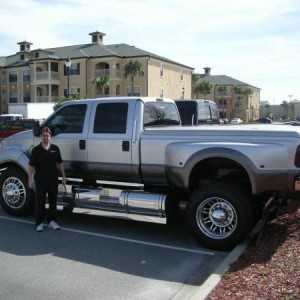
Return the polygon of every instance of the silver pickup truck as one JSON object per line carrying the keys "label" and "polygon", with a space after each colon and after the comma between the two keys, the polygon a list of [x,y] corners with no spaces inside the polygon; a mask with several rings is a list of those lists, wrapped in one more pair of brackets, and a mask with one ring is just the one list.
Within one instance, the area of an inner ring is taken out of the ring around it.
{"label": "silver pickup truck", "polygon": [[[153,98],[130,98],[126,97],[67,101],[41,125],[51,127],[53,134],[52,142],[60,147],[64,162],[68,182],[67,191],[58,201],[66,211],[71,211],[75,207],[101,210],[115,214],[136,217],[142,219],[167,223],[184,216],[189,225],[192,235],[202,244],[210,248],[225,250],[230,249],[238,244],[247,236],[262,213],[266,203],[279,203],[285,198],[297,197],[300,184],[300,130],[295,126],[265,125],[211,126],[191,127],[181,126],[178,110],[174,102],[169,99]],[[4,140],[0,148],[0,204],[7,213],[14,215],[33,213],[34,199],[33,191],[27,187],[27,168],[32,148],[40,142],[39,133],[39,123],[32,130],[16,134]]]}

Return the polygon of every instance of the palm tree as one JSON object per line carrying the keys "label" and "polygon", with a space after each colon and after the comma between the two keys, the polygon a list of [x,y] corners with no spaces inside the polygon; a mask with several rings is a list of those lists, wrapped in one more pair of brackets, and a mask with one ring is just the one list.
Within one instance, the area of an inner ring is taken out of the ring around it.
{"label": "palm tree", "polygon": [[271,115],[271,107],[269,103],[268,102],[265,106],[266,110],[266,114],[269,118]]}
{"label": "palm tree", "polygon": [[213,84],[208,81],[204,80],[200,82],[195,86],[195,89],[198,96],[198,93],[203,94],[205,99],[206,99],[206,95],[209,94],[210,94],[211,89],[213,88]]}
{"label": "palm tree", "polygon": [[222,106],[222,118],[225,118],[224,113],[225,104],[224,101],[224,95],[226,94],[227,90],[227,85],[223,84],[221,86],[220,84],[217,88],[218,92],[222,93],[221,94]]}
{"label": "palm tree", "polygon": [[144,72],[142,68],[142,64],[140,61],[136,60],[130,60],[129,62],[125,64],[124,69],[125,72],[124,75],[126,79],[129,75],[130,76],[131,84],[131,96],[134,96],[134,83],[136,76],[143,76],[144,74]]}
{"label": "palm tree", "polygon": [[101,89],[103,97],[105,94],[105,90],[109,85],[109,75],[102,75],[98,77],[93,80],[93,82],[96,86],[96,87]]}
{"label": "palm tree", "polygon": [[192,73],[192,97],[195,98],[196,94],[196,90],[195,88],[199,82],[200,80],[200,74],[198,73]]}
{"label": "palm tree", "polygon": [[242,91],[242,95],[244,96],[247,101],[247,108],[249,111],[249,116],[248,121],[252,122],[253,114],[253,106],[250,100],[249,101],[249,97],[252,98],[253,90],[251,88],[247,87],[243,87]]}
{"label": "palm tree", "polygon": [[286,119],[288,117],[289,105],[287,101],[284,101],[279,105],[282,106],[284,110],[284,115]]}

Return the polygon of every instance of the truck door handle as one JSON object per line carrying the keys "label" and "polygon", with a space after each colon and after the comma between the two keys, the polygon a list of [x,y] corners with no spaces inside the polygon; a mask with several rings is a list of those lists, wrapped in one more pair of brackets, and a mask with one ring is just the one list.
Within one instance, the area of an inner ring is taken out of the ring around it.
{"label": "truck door handle", "polygon": [[86,141],[84,140],[79,140],[79,149],[81,150],[85,150],[86,148]]}
{"label": "truck door handle", "polygon": [[123,141],[122,144],[122,151],[127,152],[129,152],[129,141]]}

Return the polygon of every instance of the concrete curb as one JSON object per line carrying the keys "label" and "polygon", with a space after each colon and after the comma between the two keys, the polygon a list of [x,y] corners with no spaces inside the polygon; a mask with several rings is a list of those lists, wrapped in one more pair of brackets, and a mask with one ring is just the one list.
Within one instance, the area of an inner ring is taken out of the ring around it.
{"label": "concrete curb", "polygon": [[216,286],[217,286],[221,279],[222,275],[230,269],[231,264],[238,260],[240,256],[245,250],[253,239],[262,229],[263,223],[259,221],[253,229],[247,239],[243,242],[235,247],[222,262],[215,270],[199,288],[193,296],[188,300],[204,300]]}

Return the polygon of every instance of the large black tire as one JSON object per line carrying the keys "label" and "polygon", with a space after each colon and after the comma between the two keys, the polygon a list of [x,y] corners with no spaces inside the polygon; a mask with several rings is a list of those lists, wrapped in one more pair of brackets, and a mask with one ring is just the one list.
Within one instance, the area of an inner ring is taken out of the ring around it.
{"label": "large black tire", "polygon": [[233,182],[214,182],[195,191],[188,202],[186,214],[190,229],[194,237],[203,245],[212,249],[224,251],[230,250],[240,243],[250,232],[253,225],[253,210],[250,202],[250,198],[249,194],[232,183]]}
{"label": "large black tire", "polygon": [[27,174],[23,171],[19,169],[15,168],[8,168],[1,172],[0,179],[0,203],[3,209],[9,214],[17,216],[25,216],[34,212],[34,194],[33,190],[28,188],[27,181],[28,183],[28,178]]}

